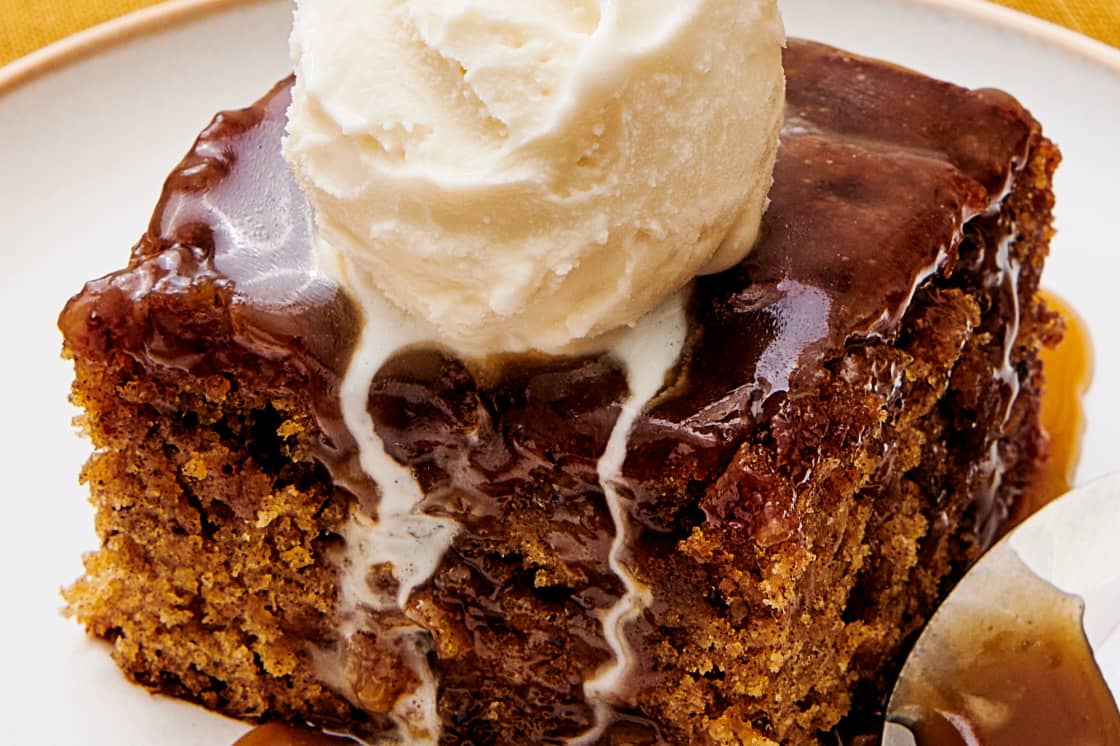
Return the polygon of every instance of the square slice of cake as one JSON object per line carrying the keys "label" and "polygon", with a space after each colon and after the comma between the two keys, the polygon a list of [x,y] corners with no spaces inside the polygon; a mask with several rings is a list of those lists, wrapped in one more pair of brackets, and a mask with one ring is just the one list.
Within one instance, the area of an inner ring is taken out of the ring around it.
{"label": "square slice of cake", "polygon": [[[1050,178],[1059,156],[1028,112],[1003,92],[968,90],[817,44],[793,40],[786,53],[787,113],[769,206],[756,247],[740,265],[696,283],[629,335],[637,343],[590,355],[461,359],[435,344],[386,350],[355,418],[346,414],[341,389],[364,329],[377,322],[313,268],[311,212],[280,154],[290,80],[248,109],[220,114],[169,178],[152,221],[124,269],[87,284],[59,320],[76,372],[73,396],[96,451],[82,474],[92,493],[101,547],[86,558],[86,574],[66,592],[72,614],[111,647],[123,672],[147,687],[247,720],[307,723],[368,738],[445,743],[812,744],[852,713],[871,713],[887,690],[904,646],[962,570],[992,541],[1045,453],[1038,411],[1042,375],[1038,353],[1059,331],[1036,291],[1051,232]],[[371,436],[382,442],[391,485],[361,454]],[[677,334],[681,353],[657,364],[659,334]],[[419,490],[418,508],[398,510],[399,489]]]}

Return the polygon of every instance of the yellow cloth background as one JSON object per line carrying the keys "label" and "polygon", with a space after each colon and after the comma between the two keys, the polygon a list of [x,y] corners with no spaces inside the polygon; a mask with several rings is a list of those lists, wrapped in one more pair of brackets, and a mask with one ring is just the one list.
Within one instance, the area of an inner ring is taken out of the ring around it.
{"label": "yellow cloth background", "polygon": [[[108,19],[145,6],[156,4],[157,0],[0,0],[0,65],[69,34]],[[1120,47],[1120,0],[993,0],[1000,4],[1036,15]]]}

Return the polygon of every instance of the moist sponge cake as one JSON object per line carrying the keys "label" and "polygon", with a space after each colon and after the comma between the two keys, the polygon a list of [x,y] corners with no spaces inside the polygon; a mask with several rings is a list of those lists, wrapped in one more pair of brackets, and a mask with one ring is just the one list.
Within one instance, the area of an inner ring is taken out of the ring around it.
{"label": "moist sponge cake", "polygon": [[402,562],[432,565],[406,590],[377,542],[392,542],[382,486],[367,476],[338,394],[365,319],[345,293],[312,270],[311,214],[279,154],[290,80],[248,109],[219,115],[168,179],[157,210],[125,269],[89,283],[65,308],[59,321],[77,374],[72,395],[95,452],[82,474],[96,508],[100,548],[86,557],[86,574],[65,592],[71,614],[111,647],[124,673],[147,687],[244,719],[301,722],[375,739],[488,744],[560,743],[815,744],[851,712],[872,712],[898,665],[900,651],[956,577],[994,537],[1046,452],[1037,416],[1043,376],[1037,352],[1060,333],[1036,291],[1051,232],[1050,177],[1060,157],[1030,115],[1005,93],[967,90],[810,42],[792,41],[786,54],[787,117],[768,211],[756,249],[736,268],[697,281],[686,296],[687,328],[680,359],[625,431],[620,466],[605,480],[603,463],[632,386],[625,361],[613,352],[463,361],[435,344],[397,350],[370,382],[366,411],[388,455],[416,477],[422,519],[452,529],[446,551],[429,552],[433,540],[414,530]]}

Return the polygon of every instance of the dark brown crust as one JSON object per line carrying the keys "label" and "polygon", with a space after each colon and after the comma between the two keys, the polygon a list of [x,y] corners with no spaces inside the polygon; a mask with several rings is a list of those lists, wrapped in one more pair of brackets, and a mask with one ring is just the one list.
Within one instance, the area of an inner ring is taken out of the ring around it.
{"label": "dark brown crust", "polygon": [[[794,42],[788,60],[791,112],[762,243],[741,267],[698,284],[689,354],[669,387],[638,424],[625,470],[641,530],[628,561],[655,593],[655,602],[630,632],[642,662],[608,741],[688,743],[813,742],[856,703],[872,710],[904,642],[993,530],[1041,457],[1038,348],[1056,336],[1056,324],[1035,294],[1050,232],[1050,177],[1058,155],[1026,113],[1002,94],[969,92],[815,45]],[[97,452],[86,469],[104,545],[67,596],[73,612],[94,634],[111,640],[121,668],[141,683],[240,717],[295,719],[371,733],[387,725],[383,715],[360,712],[311,676],[311,649],[333,645],[335,590],[329,555],[352,498],[371,499],[352,471],[352,442],[338,418],[336,392],[357,317],[344,295],[284,312],[256,305],[215,266],[216,246],[205,221],[170,225],[158,215],[127,270],[91,284],[60,319],[77,372],[74,396]],[[594,472],[626,385],[610,357],[543,361],[476,374],[477,368],[432,349],[399,355],[380,372],[370,392],[370,411],[395,457],[415,468],[435,509],[456,514],[465,527],[432,581],[414,593],[409,612],[434,635],[446,742],[524,743],[577,735],[591,724],[580,684],[610,657],[597,618],[622,590],[605,564],[612,528]],[[165,200],[209,191],[238,164],[237,138],[255,131],[264,110],[282,111],[282,87],[251,114],[227,114],[169,184]],[[404,684],[371,633],[352,683],[366,703],[388,703]],[[808,318],[814,301],[826,311],[823,334],[785,345],[781,331]],[[917,90],[926,105],[899,110],[884,91]],[[982,216],[1016,168],[1023,168],[1001,210]],[[969,145],[945,118],[989,133]],[[853,270],[836,259],[843,251],[864,257]],[[800,304],[789,282],[817,293]],[[1007,332],[1018,315],[1018,334],[1008,354]],[[867,260],[890,262],[869,279]]]}

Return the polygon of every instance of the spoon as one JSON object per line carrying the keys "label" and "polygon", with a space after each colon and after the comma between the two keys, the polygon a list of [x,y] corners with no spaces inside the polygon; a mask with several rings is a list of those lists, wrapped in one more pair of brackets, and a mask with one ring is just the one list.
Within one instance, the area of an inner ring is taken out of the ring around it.
{"label": "spoon", "polygon": [[1069,743],[1090,746],[1120,746],[1120,571],[1120,473],[1066,494],[1018,527],[979,560],[932,617],[907,660],[889,702],[882,743],[886,746],[1031,746]]}

